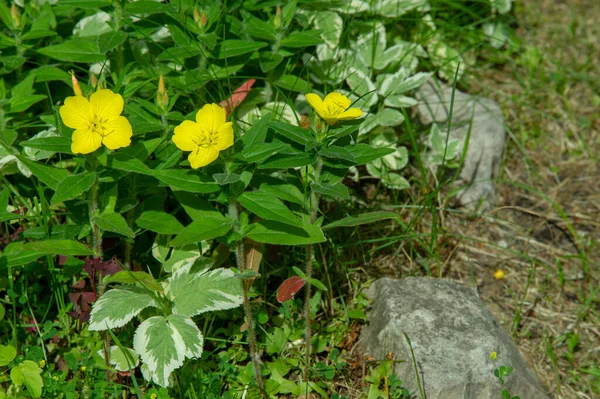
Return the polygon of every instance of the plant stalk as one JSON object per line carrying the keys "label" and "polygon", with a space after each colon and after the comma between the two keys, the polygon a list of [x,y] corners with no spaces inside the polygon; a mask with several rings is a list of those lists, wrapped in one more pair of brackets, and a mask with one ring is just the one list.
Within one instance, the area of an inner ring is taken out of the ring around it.
{"label": "plant stalk", "polygon": [[[261,374],[261,363],[253,321],[253,316],[250,303],[249,295],[250,283],[245,280],[241,280],[244,308],[246,315],[247,325],[250,347],[250,354],[254,367],[256,382],[263,398],[268,399],[264,386]],[[236,261],[238,269],[242,272],[246,271],[245,252],[243,238],[242,236],[236,243]],[[235,231],[239,232],[239,214],[235,197],[231,196],[229,200],[229,216],[236,222],[234,227]]]}

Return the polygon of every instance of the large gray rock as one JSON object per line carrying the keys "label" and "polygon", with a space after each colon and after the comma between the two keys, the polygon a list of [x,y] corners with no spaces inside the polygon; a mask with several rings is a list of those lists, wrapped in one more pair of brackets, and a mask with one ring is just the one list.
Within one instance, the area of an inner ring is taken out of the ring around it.
{"label": "large gray rock", "polygon": [[405,360],[395,366],[395,372],[412,394],[419,391],[409,347],[403,334],[407,334],[411,341],[424,391],[427,399],[499,399],[502,389],[497,379],[493,374],[494,366],[490,360],[490,353],[497,352],[496,365],[512,366],[516,370],[507,378],[505,386],[512,395],[519,395],[523,399],[547,399],[535,374],[521,357],[516,346],[478,297],[474,290],[449,280],[426,278],[408,278],[400,280],[384,278],[374,281],[367,294],[375,299],[368,315],[369,325],[362,329],[360,344],[366,355],[383,360],[388,352],[394,352],[396,360]]}
{"label": "large gray rock", "polygon": [[451,124],[450,137],[459,140],[460,154],[468,137],[468,147],[462,168],[457,183],[463,187],[458,196],[459,203],[467,209],[474,211],[484,212],[492,208],[495,204],[495,191],[492,180],[498,176],[505,144],[505,131],[501,109],[493,100],[472,96],[456,89],[451,114],[450,109],[452,94],[452,87],[430,80],[421,87],[416,93],[416,97],[419,101],[417,112],[422,123],[428,125],[434,122],[438,124],[443,133],[447,131],[445,124],[451,116]]}

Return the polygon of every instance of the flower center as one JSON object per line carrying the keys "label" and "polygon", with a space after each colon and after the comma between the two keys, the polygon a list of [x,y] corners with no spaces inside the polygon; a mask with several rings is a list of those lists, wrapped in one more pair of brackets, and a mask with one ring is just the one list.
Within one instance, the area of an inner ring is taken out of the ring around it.
{"label": "flower center", "polygon": [[330,101],[327,105],[327,109],[329,113],[331,116],[335,116],[345,111],[345,107],[341,103],[334,101]]}
{"label": "flower center", "polygon": [[88,124],[88,129],[101,136],[101,137],[105,137],[111,134],[115,130],[111,130],[107,127],[108,119],[104,118],[94,115],[92,119]]}
{"label": "flower center", "polygon": [[213,131],[209,131],[201,130],[198,136],[192,139],[194,143],[200,147],[206,148],[214,146],[216,141],[217,141],[217,132]]}

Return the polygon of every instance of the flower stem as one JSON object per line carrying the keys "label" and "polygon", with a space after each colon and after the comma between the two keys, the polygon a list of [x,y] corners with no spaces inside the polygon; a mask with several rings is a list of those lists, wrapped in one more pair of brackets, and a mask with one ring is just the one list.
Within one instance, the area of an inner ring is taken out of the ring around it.
{"label": "flower stem", "polygon": [[[305,371],[305,377],[308,382],[309,375],[311,352],[311,311],[310,307],[311,289],[311,285],[310,281],[306,281],[305,286],[305,311],[305,340],[306,344],[305,357],[306,366]],[[319,198],[318,194],[311,190],[311,208],[310,223],[314,225],[319,207]],[[306,247],[306,268],[305,273],[307,278],[311,278],[312,273],[313,251],[313,245],[309,243]],[[313,172],[313,182],[319,182],[321,172],[323,164],[320,156],[317,157]]]}
{"label": "flower stem", "polygon": [[[250,304],[249,295],[250,284],[245,280],[241,280],[242,288],[244,309],[246,314],[248,332],[250,347],[250,354],[254,367],[256,382],[263,398],[268,399],[264,386],[261,374],[261,367],[260,355],[258,351],[256,336],[253,321],[253,316]],[[239,270],[242,272],[246,271],[245,253],[243,237],[240,237],[236,244],[236,262]],[[234,196],[231,196],[229,200],[229,216],[236,222],[234,229],[239,233],[239,215],[237,206],[237,202]]]}

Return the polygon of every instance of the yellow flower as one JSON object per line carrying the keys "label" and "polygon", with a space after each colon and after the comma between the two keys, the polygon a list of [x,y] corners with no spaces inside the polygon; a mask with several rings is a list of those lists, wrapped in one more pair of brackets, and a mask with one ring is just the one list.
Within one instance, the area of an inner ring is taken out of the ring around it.
{"label": "yellow flower", "polygon": [[495,361],[497,357],[497,353],[496,352],[492,352],[490,355],[490,359],[493,361],[494,359]]}
{"label": "yellow flower", "polygon": [[362,116],[362,111],[358,108],[349,108],[352,102],[346,96],[340,93],[334,92],[327,95],[323,101],[317,94],[312,93],[306,94],[306,100],[311,106],[328,125],[333,125],[342,120],[349,120],[358,118]]}
{"label": "yellow flower", "polygon": [[494,274],[494,278],[497,280],[503,280],[505,278],[505,274],[503,270],[502,269],[498,269]]}
{"label": "yellow flower", "polygon": [[69,127],[75,129],[72,136],[71,152],[76,153],[88,154],[99,148],[103,144],[108,148],[112,150],[127,146],[131,143],[132,128],[128,120],[119,114],[123,112],[124,102],[122,96],[107,89],[94,92],[89,99],[82,96],[67,97],[64,104],[59,111],[64,124]]}
{"label": "yellow flower", "polygon": [[82,365],[80,368],[81,371],[84,372],[88,369],[87,368],[85,365]]}
{"label": "yellow flower", "polygon": [[46,361],[43,359],[39,361],[39,366],[40,368],[44,368],[46,364]]}
{"label": "yellow flower", "polygon": [[174,129],[174,135],[172,139],[178,148],[183,151],[191,151],[188,157],[189,162],[194,169],[205,166],[217,159],[219,152],[224,150],[233,145],[234,139],[232,124],[231,122],[226,122],[226,112],[224,108],[216,104],[207,104],[196,113],[196,122],[186,120]]}
{"label": "yellow flower", "polygon": [[55,375],[55,376],[52,377],[54,381],[57,381],[58,382],[60,378],[59,377]]}
{"label": "yellow flower", "polygon": [[154,393],[153,392],[150,396],[151,399],[157,399],[157,395]]}

